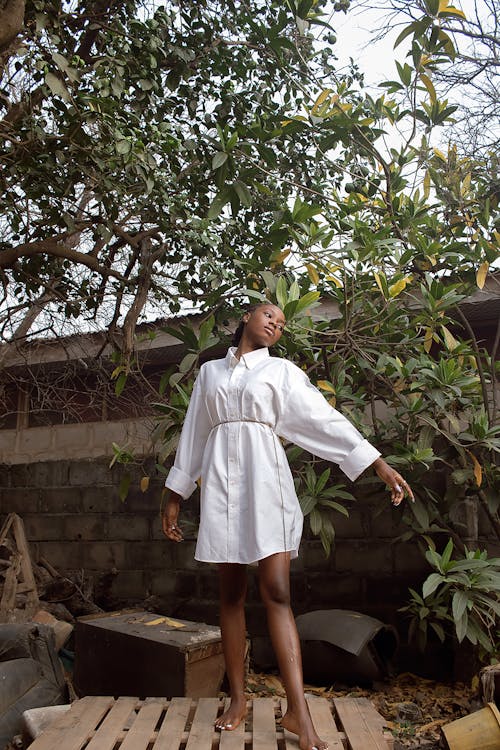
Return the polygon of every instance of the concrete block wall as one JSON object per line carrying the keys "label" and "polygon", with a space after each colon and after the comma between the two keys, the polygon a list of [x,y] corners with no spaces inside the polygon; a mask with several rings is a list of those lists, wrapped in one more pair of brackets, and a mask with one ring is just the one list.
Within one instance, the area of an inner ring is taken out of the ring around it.
{"label": "concrete block wall", "polygon": [[[46,461],[0,467],[0,521],[9,512],[15,511],[23,518],[34,561],[43,557],[61,571],[82,571],[96,581],[107,575],[111,599],[119,606],[125,602],[140,602],[151,596],[162,598],[172,615],[216,623],[218,592],[216,566],[197,563],[194,559],[195,529],[198,509],[196,500],[186,501],[183,517],[186,539],[181,545],[170,544],[161,534],[160,513],[163,479],[149,466],[152,477],[148,491],[144,493],[139,488],[140,473],[137,469],[127,498],[123,503],[119,498],[118,487],[127,467],[119,466],[109,469],[109,459]],[[415,545],[393,543],[399,533],[398,512],[388,508],[380,515],[367,503],[353,509],[350,517],[335,516],[336,542],[330,558],[326,559],[320,543],[316,538],[304,538],[299,556],[292,564],[292,589],[294,608],[297,613],[312,609],[342,607],[363,611],[382,618],[394,620],[398,607],[405,603],[408,585],[418,585],[427,572],[426,563]],[[248,625],[252,630],[265,632],[265,620],[260,602],[256,568],[249,568]]]}
{"label": "concrete block wall", "polygon": [[[139,488],[140,473],[137,469],[128,497],[123,503],[119,498],[118,488],[126,467],[118,466],[110,470],[108,459],[49,461],[0,467],[0,522],[13,510],[23,518],[34,562],[43,557],[60,571],[78,571],[93,578],[97,590],[107,592],[106,602],[111,608],[143,602],[150,596],[161,598],[163,609],[173,616],[215,624],[218,618],[218,583],[216,566],[197,563],[194,558],[197,501],[190,499],[185,505],[182,518],[186,538],[182,544],[171,544],[161,533],[160,512],[163,478],[154,474],[154,465],[147,467],[152,477],[148,491],[144,493]],[[418,588],[430,570],[416,543],[397,541],[403,530],[400,511],[359,500],[348,519],[337,513],[335,518],[336,538],[331,556],[327,559],[317,538],[304,537],[299,557],[292,562],[291,582],[293,607],[296,614],[316,609],[343,608],[364,612],[396,625],[404,637],[405,623],[398,609],[408,601],[408,587]],[[250,636],[258,638],[267,634],[265,615],[259,598],[257,568],[249,567],[247,624]],[[490,541],[491,554],[499,554],[498,545]],[[488,536],[485,520],[481,519],[481,527]]]}

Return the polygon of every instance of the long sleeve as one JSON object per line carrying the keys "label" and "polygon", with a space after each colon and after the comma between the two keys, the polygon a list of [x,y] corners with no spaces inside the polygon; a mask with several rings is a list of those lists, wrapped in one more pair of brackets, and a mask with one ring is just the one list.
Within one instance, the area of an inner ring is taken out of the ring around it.
{"label": "long sleeve", "polygon": [[279,435],[321,458],[337,464],[350,480],[354,480],[381,455],[342,414],[331,406],[300,369],[290,363],[281,387],[280,410],[276,431]]}
{"label": "long sleeve", "polygon": [[200,477],[204,450],[211,428],[211,423],[205,401],[202,385],[202,369],[195,382],[178,445],[174,463],[165,482],[165,486],[185,498],[189,497],[196,488],[196,481]]}

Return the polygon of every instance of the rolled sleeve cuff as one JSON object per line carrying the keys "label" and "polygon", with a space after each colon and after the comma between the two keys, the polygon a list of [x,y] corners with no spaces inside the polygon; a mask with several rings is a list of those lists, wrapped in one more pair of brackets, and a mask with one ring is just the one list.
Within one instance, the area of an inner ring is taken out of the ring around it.
{"label": "rolled sleeve cuff", "polygon": [[197,487],[196,482],[189,476],[186,473],[174,466],[170,470],[165,483],[166,487],[180,495],[185,499],[189,497]]}
{"label": "rolled sleeve cuff", "polygon": [[357,479],[362,472],[372,464],[375,460],[381,456],[381,453],[376,449],[365,439],[357,445],[339,465],[340,469],[344,472],[351,481]]}

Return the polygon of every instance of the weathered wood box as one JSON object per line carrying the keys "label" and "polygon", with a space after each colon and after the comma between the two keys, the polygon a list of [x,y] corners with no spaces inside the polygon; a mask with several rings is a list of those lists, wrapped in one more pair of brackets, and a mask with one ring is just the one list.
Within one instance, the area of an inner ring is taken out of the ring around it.
{"label": "weathered wood box", "polygon": [[143,611],[120,611],[97,616],[93,615],[79,618],[75,630],[75,660],[74,685],[78,696],[90,695],[133,696],[141,698],[151,696],[186,696],[194,698],[217,696],[225,670],[220,631],[218,627],[163,616]]}

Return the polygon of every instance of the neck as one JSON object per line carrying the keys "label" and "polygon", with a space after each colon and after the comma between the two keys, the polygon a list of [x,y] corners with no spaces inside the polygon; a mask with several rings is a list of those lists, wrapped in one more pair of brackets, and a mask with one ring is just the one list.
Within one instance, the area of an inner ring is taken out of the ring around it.
{"label": "neck", "polygon": [[265,348],[264,346],[260,346],[255,344],[251,344],[251,343],[242,338],[234,354],[235,357],[239,359],[243,355],[259,349]]}

